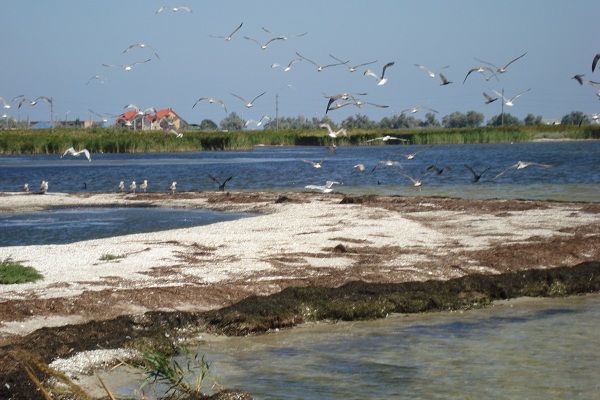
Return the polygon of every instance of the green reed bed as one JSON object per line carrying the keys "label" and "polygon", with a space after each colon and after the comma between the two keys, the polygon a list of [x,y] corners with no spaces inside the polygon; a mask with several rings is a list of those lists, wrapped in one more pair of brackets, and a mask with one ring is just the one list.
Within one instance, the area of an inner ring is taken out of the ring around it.
{"label": "green reed bed", "polygon": [[454,129],[438,128],[400,129],[350,129],[347,136],[341,136],[334,140],[327,136],[325,129],[313,130],[301,130],[217,132],[186,131],[181,138],[159,131],[136,131],[112,128],[35,130],[8,130],[0,131],[0,154],[61,154],[66,149],[72,146],[76,149],[86,148],[93,153],[119,153],[174,152],[212,150],[243,150],[259,145],[273,146],[280,145],[290,146],[296,145],[328,146],[334,143],[339,146],[350,145],[366,145],[397,144],[399,141],[368,141],[382,136],[389,135],[404,139],[406,144],[447,144],[523,142],[539,139],[600,139],[600,126],[542,126],[483,127]]}

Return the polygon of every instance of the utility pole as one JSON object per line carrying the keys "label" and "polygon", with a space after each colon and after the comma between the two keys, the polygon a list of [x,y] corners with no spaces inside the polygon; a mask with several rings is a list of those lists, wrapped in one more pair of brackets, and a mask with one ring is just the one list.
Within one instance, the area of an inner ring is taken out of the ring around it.
{"label": "utility pole", "polygon": [[276,124],[276,132],[278,132],[279,126],[278,109],[278,94],[276,94],[276,118],[275,116]]}
{"label": "utility pole", "polygon": [[501,108],[501,126],[505,125],[504,124],[504,90],[502,87],[502,91]]}

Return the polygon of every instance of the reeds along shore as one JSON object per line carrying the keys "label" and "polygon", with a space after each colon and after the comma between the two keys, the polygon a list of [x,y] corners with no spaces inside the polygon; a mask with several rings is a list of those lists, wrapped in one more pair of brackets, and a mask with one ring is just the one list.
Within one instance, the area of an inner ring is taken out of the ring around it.
{"label": "reeds along shore", "polygon": [[[243,150],[258,145],[330,145],[334,142],[324,130],[297,130],[218,132],[185,131],[183,137],[177,138],[159,131],[135,131],[111,128],[94,128],[89,130],[56,128],[52,130],[10,130],[0,131],[0,154],[61,154],[67,147],[86,148],[93,153],[123,153],[168,152],[214,150]],[[367,140],[389,134],[405,139],[407,144],[454,144],[519,142],[540,139],[600,139],[600,126],[596,125],[580,126],[520,126],[468,128],[456,129],[434,128],[391,130],[375,129],[371,130],[355,129],[350,131],[348,136],[335,139],[337,145],[367,145],[386,144],[380,141],[366,143]]]}

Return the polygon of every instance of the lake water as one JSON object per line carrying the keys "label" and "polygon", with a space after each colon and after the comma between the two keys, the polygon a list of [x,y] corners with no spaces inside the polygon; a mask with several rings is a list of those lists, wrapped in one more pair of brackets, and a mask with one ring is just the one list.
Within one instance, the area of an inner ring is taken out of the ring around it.
{"label": "lake water", "polygon": [[[115,191],[120,180],[127,182],[149,180],[148,191],[167,191],[171,182],[175,180],[179,191],[195,191],[216,190],[217,185],[208,178],[209,173],[221,179],[233,176],[226,188],[231,190],[304,191],[304,186],[312,184],[322,185],[327,179],[342,182],[335,190],[347,193],[358,193],[447,196],[469,198],[510,198],[599,201],[600,195],[600,141],[569,141],[504,144],[414,146],[395,145],[339,147],[334,154],[323,147],[256,147],[250,151],[131,154],[94,154],[91,164],[84,159],[64,158],[57,156],[0,156],[0,191],[18,191],[26,181],[36,191],[41,180],[48,180],[52,192],[98,192]],[[490,179],[519,160],[550,164],[551,168],[530,167],[520,170],[511,170],[495,180]],[[471,174],[463,164],[471,165],[478,172],[490,167],[478,183],[473,183]],[[380,160],[398,160],[402,165],[394,167],[379,167],[372,173],[368,173]],[[423,191],[417,191],[403,174],[423,178]],[[424,175],[430,164],[451,168],[440,175],[433,173]],[[352,167],[358,163],[366,164],[367,172],[355,173]],[[317,169],[301,160],[323,161],[322,168]],[[414,159],[408,161],[402,154],[420,151]]]}
{"label": "lake water", "polygon": [[178,209],[146,207],[100,207],[86,208],[67,208],[25,213],[0,213],[0,246],[55,244],[61,244],[84,240],[123,235],[133,233],[140,233],[204,225],[224,221],[234,220],[251,215],[246,213],[227,213],[201,209]]}
{"label": "lake water", "polygon": [[520,299],[501,303],[491,308],[470,311],[393,316],[383,320],[306,326],[261,336],[210,340],[197,350],[211,362],[210,376],[228,388],[238,388],[248,391],[257,399],[528,399],[600,399],[600,294],[562,299]]}

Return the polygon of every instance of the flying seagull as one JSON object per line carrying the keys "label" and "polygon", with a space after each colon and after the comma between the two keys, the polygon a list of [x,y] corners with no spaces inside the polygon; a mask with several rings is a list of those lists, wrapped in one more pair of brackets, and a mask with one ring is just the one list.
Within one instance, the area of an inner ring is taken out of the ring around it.
{"label": "flying seagull", "polygon": [[485,104],[489,104],[499,99],[497,98],[499,97],[493,97],[489,95],[485,92],[483,92],[483,95],[485,99]]}
{"label": "flying seagull", "polygon": [[411,160],[415,158],[417,154],[418,154],[429,149],[432,146],[429,146],[425,148],[411,153],[400,154],[408,160]]}
{"label": "flying seagull", "polygon": [[322,168],[322,164],[323,160],[319,161],[320,162],[315,162],[308,160],[301,160],[304,162],[310,164],[315,168],[317,169]]}
{"label": "flying seagull", "polygon": [[245,103],[245,107],[250,108],[253,106],[254,101],[256,101],[259,97],[263,96],[266,92],[263,92],[255,97],[250,101],[248,101],[240,96],[233,93],[229,93],[233,96],[239,99]]}
{"label": "flying seagull", "polygon": [[402,166],[400,162],[395,160],[381,160],[371,169],[370,173],[373,173],[380,165],[383,166],[400,166],[401,169],[402,167]]}
{"label": "flying seagull", "polygon": [[8,109],[12,108],[11,107],[11,105],[7,102],[6,101],[4,98],[0,97],[0,102],[2,102],[3,106],[3,108]]}
{"label": "flying seagull", "polygon": [[451,167],[447,166],[441,168],[435,165],[436,164],[431,164],[425,169],[428,171],[433,171],[437,174],[435,175],[441,175],[445,172],[443,171],[450,171],[451,169]]}
{"label": "flying seagull", "polygon": [[329,124],[325,123],[321,123],[320,125],[319,123],[319,127],[328,129],[328,136],[335,139],[339,135],[347,136],[347,132],[346,129],[342,128],[336,131],[333,130]]}
{"label": "flying seagull", "polygon": [[510,98],[506,98],[500,93],[494,90],[495,93],[503,99],[505,105],[511,107],[515,104],[512,102],[522,95],[530,91],[532,89],[530,88],[526,90],[522,92],[521,92],[514,96]]}
{"label": "flying seagull", "polygon": [[84,155],[89,162],[91,162],[91,158],[90,153],[87,149],[83,149],[79,151],[77,151],[72,147],[70,147],[62,154],[60,158],[62,158],[66,156],[67,155],[71,155],[75,157],[79,157],[82,153]]}
{"label": "flying seagull", "polygon": [[543,168],[549,168],[553,166],[549,164],[544,164],[535,162],[525,161],[518,161],[517,163],[512,165],[508,167],[498,174],[491,179],[495,180],[507,172],[514,169],[518,170],[526,168],[530,166],[535,166]]}
{"label": "flying seagull", "polygon": [[318,64],[314,61],[305,57],[299,53],[297,52],[296,51],[296,55],[300,58],[309,62],[317,67],[317,71],[320,72],[324,69],[329,67],[336,66],[344,64],[346,64],[350,61],[343,62],[340,62],[331,64],[323,65]]}
{"label": "flying seagull", "polygon": [[438,73],[439,77],[442,82],[440,85],[440,86],[449,85],[447,84],[452,84],[453,82],[448,80],[442,73]]}
{"label": "flying seagull", "polygon": [[[352,99],[352,100],[356,101],[356,98],[353,96],[364,96],[368,94],[366,93],[350,93],[345,92],[330,96],[325,94],[324,93],[324,97],[329,99],[328,102],[326,109],[326,115],[328,111],[332,109],[332,105],[335,101],[340,100],[348,100]],[[343,105],[347,105],[349,104],[345,104]]]}
{"label": "flying seagull", "polygon": [[333,191],[332,186],[336,184],[341,184],[340,182],[334,181],[326,181],[325,185],[307,185],[306,184],[305,189],[314,190],[318,190],[324,193],[329,193]]}
{"label": "flying seagull", "polygon": [[593,73],[595,69],[597,64],[600,59],[600,53],[597,53],[594,57],[592,63],[592,71]]}
{"label": "flying seagull", "polygon": [[367,143],[370,142],[381,140],[381,141],[386,142],[391,140],[395,140],[404,142],[408,141],[405,139],[392,136],[386,135],[386,136],[370,139],[366,141]]}
{"label": "flying seagull", "polygon": [[[270,30],[264,27],[261,27],[262,30],[267,33],[273,35],[286,37],[285,38],[287,41],[287,35],[275,34]],[[302,37],[308,34],[308,32],[307,31],[302,33],[293,35],[295,37]]]}
{"label": "flying seagull", "polygon": [[232,179],[233,177],[234,176],[230,176],[227,178],[222,182],[220,182],[220,180],[214,176],[209,174],[208,177],[213,181],[219,185],[218,190],[220,191],[224,191],[226,183]]}
{"label": "flying seagull", "polygon": [[490,167],[485,168],[482,172],[479,173],[474,170],[471,166],[465,164],[464,166],[472,173],[473,177],[473,181],[474,183],[479,182],[484,173],[490,169]]}
{"label": "flying seagull", "polygon": [[150,60],[151,62],[151,58],[150,58],[143,61],[140,61],[129,64],[120,64],[116,65],[110,64],[104,64],[103,62],[102,66],[107,67],[118,67],[122,68],[126,71],[131,71],[134,67],[135,65],[149,62]]}
{"label": "flying seagull", "polygon": [[421,106],[413,106],[413,107],[405,109],[401,111],[401,114],[409,113],[413,114],[416,113],[422,109],[428,110],[434,113],[438,113],[438,111],[433,109]]}
{"label": "flying seagull", "polygon": [[[420,64],[413,64],[417,67],[422,70],[431,78],[435,78],[436,73],[432,70],[425,66]],[[440,70],[448,68],[450,66],[445,66],[441,68],[440,69]]]}
{"label": "flying seagull", "polygon": [[[364,66],[373,64],[377,62],[377,59],[373,61],[367,62],[351,66],[347,66],[349,72],[354,72],[358,70],[358,68]],[[329,56],[340,63],[345,64],[347,64],[349,61],[344,62],[344,61],[337,57],[331,54],[329,54]]]}
{"label": "flying seagull", "polygon": [[495,68],[496,72],[500,74],[507,72],[507,69],[509,65],[520,59],[525,56],[528,53],[526,52],[521,55],[513,59],[501,67],[497,67],[497,66],[493,64],[476,58],[476,60],[483,63],[491,66]]}
{"label": "flying seagull", "polygon": [[[488,72],[491,74],[490,77],[496,77],[496,79],[497,79],[495,71],[489,67],[483,66],[479,66],[477,67],[471,68],[467,73],[463,81],[463,85],[465,83],[470,74],[474,72],[478,72],[484,74],[486,73],[484,72]],[[486,78],[487,81],[490,78]]]}
{"label": "flying seagull", "polygon": [[95,75],[91,77],[90,77],[86,83],[86,85],[89,85],[90,82],[94,80],[95,80],[102,84],[106,82],[106,78],[105,78],[100,75]]}
{"label": "flying seagull", "polygon": [[574,79],[581,85],[583,85],[584,81],[583,76],[584,78],[584,74],[576,74],[570,79]]}
{"label": "flying seagull", "polygon": [[270,120],[272,118],[267,115],[263,115],[260,120],[255,120],[251,119],[246,121],[244,125],[246,127],[250,125],[250,124],[254,124],[258,127],[259,127]]}
{"label": "flying seagull", "polygon": [[279,40],[286,40],[286,37],[282,36],[273,37],[263,44],[256,39],[246,36],[243,37],[246,39],[252,41],[258,44],[261,49],[263,50],[267,49],[268,45],[274,41]]}
{"label": "flying seagull", "polygon": [[131,50],[136,48],[140,48],[145,49],[143,48],[148,48],[152,50],[156,58],[160,60],[160,57],[156,51],[153,47],[145,43],[137,43],[129,45],[126,49],[124,49],[122,53],[126,53]]}
{"label": "flying seagull", "polygon": [[30,105],[33,106],[35,106],[41,99],[49,104],[53,104],[51,103],[53,102],[51,98],[44,96],[38,96],[38,97],[31,101],[30,100]]}
{"label": "flying seagull", "polygon": [[388,79],[384,77],[386,69],[392,66],[396,63],[394,62],[389,62],[384,65],[384,66],[382,70],[381,76],[379,76],[372,71],[373,70],[368,69],[364,71],[363,75],[367,76],[371,76],[377,79],[378,81],[377,85],[380,86],[384,85],[387,83]]}
{"label": "flying seagull", "polygon": [[284,67],[281,65],[277,63],[273,63],[271,66],[271,68],[282,68],[283,71],[286,72],[290,71],[294,63],[301,61],[301,59],[294,58],[288,63],[286,67]]}
{"label": "flying seagull", "polygon": [[209,104],[213,104],[216,103],[221,105],[226,113],[228,113],[225,103],[222,100],[211,97],[200,97],[194,104],[192,107],[193,108],[200,102],[206,100]]}
{"label": "flying seagull", "polygon": [[412,181],[414,187],[417,188],[419,189],[417,190],[421,190],[422,183],[421,178],[415,178],[407,174],[402,173],[400,174]]}
{"label": "flying seagull", "polygon": [[192,13],[192,9],[190,7],[186,6],[174,6],[176,7],[160,6],[155,12],[155,14],[157,14],[161,13],[166,10],[169,10],[173,12],[184,11],[189,12],[187,13]]}
{"label": "flying seagull", "polygon": [[225,40],[226,41],[231,41],[234,34],[242,27],[243,23],[242,21],[229,35],[225,36],[219,35],[220,36],[214,35],[209,35],[210,37],[215,38],[220,38]]}

